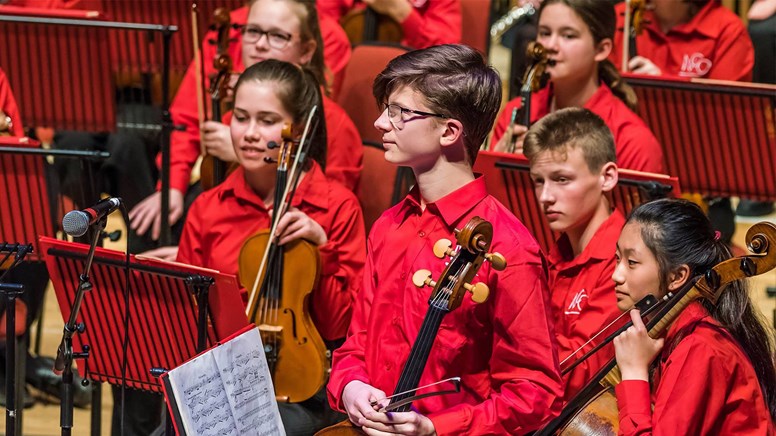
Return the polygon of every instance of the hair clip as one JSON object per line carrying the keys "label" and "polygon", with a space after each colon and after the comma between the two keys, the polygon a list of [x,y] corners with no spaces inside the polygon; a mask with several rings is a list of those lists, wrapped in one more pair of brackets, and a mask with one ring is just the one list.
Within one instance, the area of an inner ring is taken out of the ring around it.
{"label": "hair clip", "polygon": [[715,229],[714,239],[715,241],[719,241],[722,235],[720,231],[716,230]]}

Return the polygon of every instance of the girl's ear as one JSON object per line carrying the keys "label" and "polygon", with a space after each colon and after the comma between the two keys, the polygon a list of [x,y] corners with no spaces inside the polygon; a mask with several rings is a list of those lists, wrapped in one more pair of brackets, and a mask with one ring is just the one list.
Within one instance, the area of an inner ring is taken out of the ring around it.
{"label": "girl's ear", "polygon": [[604,38],[597,44],[595,57],[594,58],[596,62],[601,62],[607,59],[609,56],[613,47],[612,39],[608,38]]}
{"label": "girl's ear", "polygon": [[667,288],[670,291],[674,291],[678,289],[682,286],[689,280],[691,272],[689,267],[687,264],[683,264],[670,273],[668,275],[667,279],[668,283]]}
{"label": "girl's ear", "polygon": [[303,43],[302,50],[300,61],[300,65],[308,65],[311,61],[317,47],[317,42],[313,39]]}

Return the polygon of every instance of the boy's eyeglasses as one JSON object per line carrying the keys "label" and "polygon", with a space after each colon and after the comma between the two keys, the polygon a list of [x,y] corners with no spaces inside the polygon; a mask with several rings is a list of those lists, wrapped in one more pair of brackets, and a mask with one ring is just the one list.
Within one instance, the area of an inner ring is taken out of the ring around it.
{"label": "boy's eyeglasses", "polygon": [[405,119],[403,114],[408,113],[423,117],[436,117],[445,119],[450,117],[444,115],[405,108],[395,104],[383,104],[384,110],[387,111],[389,119],[392,124],[397,130],[401,130],[404,126],[405,122],[411,121],[417,117]]}
{"label": "boy's eyeglasses", "polygon": [[266,31],[254,26],[246,25],[241,30],[242,34],[242,38],[245,43],[252,44],[257,43],[263,36],[267,36],[267,41],[270,47],[280,50],[285,48],[289,43],[293,37],[292,35],[275,31]]}

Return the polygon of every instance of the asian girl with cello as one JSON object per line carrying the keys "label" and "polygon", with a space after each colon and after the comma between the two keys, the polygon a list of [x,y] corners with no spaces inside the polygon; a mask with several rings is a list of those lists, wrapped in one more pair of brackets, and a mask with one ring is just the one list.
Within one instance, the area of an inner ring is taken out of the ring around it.
{"label": "asian girl with cello", "polygon": [[[665,337],[650,339],[637,311],[630,312],[634,325],[614,339],[616,358],[623,380],[615,389],[620,415],[620,434],[738,434],[774,434],[776,413],[776,369],[774,365],[774,332],[761,321],[742,281],[735,281],[729,285],[714,304],[703,298],[689,304],[669,326]],[[626,222],[618,242],[616,267],[612,277],[615,282],[619,309],[625,310],[648,293],[660,298],[669,291],[675,292],[695,275],[703,274],[717,264],[732,257],[728,247],[722,242],[699,207],[685,200],[658,200],[636,208]],[[657,357],[656,368],[650,372],[650,365]]]}
{"label": "asian girl with cello", "polygon": [[[546,87],[527,96],[531,100],[529,119],[531,123],[556,110],[568,107],[585,107],[602,118],[614,135],[618,167],[658,173],[663,171],[663,156],[660,144],[649,129],[633,110],[637,107],[634,91],[622,81],[615,67],[607,59],[612,48],[616,18],[610,2],[595,0],[545,0],[540,10],[537,41],[546,50],[549,61],[546,68],[549,81]],[[510,121],[512,111],[521,107],[521,99],[517,98],[507,103],[493,130],[492,147],[495,151],[506,151],[511,149],[510,141],[517,142],[516,152],[522,152],[522,141],[528,127]]]}
{"label": "asian girl with cello", "polygon": [[[311,70],[322,85],[325,77],[324,50],[316,7],[314,0],[251,0],[247,20],[238,39],[240,62],[234,61],[235,68],[250,66],[266,59],[277,59],[304,66]],[[171,106],[171,112],[174,123],[186,126],[186,131],[174,131],[171,137],[171,165],[170,222],[174,223],[183,216],[184,196],[188,188],[192,170],[200,154],[200,140],[211,154],[226,162],[236,162],[228,126],[219,120],[207,121],[200,126],[197,114],[195,69],[192,63]],[[361,170],[362,150],[361,139],[355,126],[343,109],[324,94],[322,110],[324,114],[328,133],[326,160],[326,174],[354,190]],[[140,234],[150,231],[154,239],[158,239],[161,220],[160,192],[155,192],[130,212],[131,226]],[[234,54],[234,47],[230,46],[229,53]],[[203,133],[200,139],[200,127]]]}
{"label": "asian girl with cello", "polygon": [[[281,130],[285,123],[290,123],[297,133],[313,107],[320,102],[319,86],[309,73],[292,64],[274,60],[268,60],[251,66],[240,76],[235,87],[235,110],[230,124],[234,150],[240,165],[222,184],[200,195],[191,207],[179,246],[178,261],[238,274],[238,255],[245,240],[258,231],[269,227],[276,183],[276,165],[267,161],[278,157],[278,150],[271,143],[281,143]],[[311,299],[312,317],[316,328],[331,349],[345,334],[350,320],[351,308],[365,259],[365,238],[362,214],[356,196],[338,183],[330,181],[322,170],[326,139],[325,130],[313,139],[290,209],[280,218],[276,233],[280,246],[299,239],[307,240],[319,249],[321,264],[318,287],[313,290]],[[280,403],[284,424],[289,434],[308,434],[337,420],[326,404],[323,391],[309,400],[295,404]]]}

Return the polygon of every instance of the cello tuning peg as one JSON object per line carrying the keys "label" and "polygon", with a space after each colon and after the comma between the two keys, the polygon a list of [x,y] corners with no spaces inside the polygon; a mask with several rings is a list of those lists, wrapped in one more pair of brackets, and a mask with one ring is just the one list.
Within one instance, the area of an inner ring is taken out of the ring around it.
{"label": "cello tuning peg", "polygon": [[264,157],[264,159],[263,159],[265,163],[275,164],[279,162],[277,160],[270,157]]}
{"label": "cello tuning peg", "polygon": [[435,256],[441,259],[447,255],[451,255],[452,253],[451,249],[452,245],[451,241],[447,239],[441,239],[435,242],[433,247],[433,251]]}
{"label": "cello tuning peg", "polygon": [[489,253],[485,255],[486,260],[490,262],[492,266],[495,270],[500,271],[504,270],[506,266],[506,261],[503,255],[497,253]]}
{"label": "cello tuning peg", "polygon": [[273,141],[271,141],[267,143],[267,149],[271,150],[279,147],[280,146],[277,142]]}
{"label": "cello tuning peg", "polygon": [[434,287],[436,284],[431,278],[431,272],[428,270],[422,269],[417,271],[413,274],[412,281],[416,287],[421,288],[426,285]]}
{"label": "cello tuning peg", "polygon": [[464,284],[465,289],[472,294],[472,300],[476,303],[481,303],[486,301],[489,295],[489,287],[484,283],[480,282],[473,285],[468,283]]}

